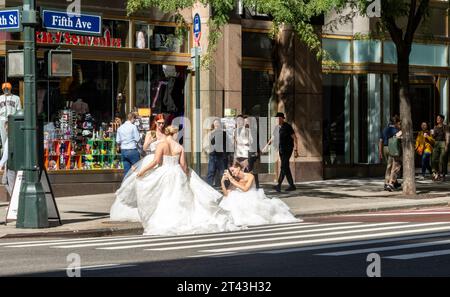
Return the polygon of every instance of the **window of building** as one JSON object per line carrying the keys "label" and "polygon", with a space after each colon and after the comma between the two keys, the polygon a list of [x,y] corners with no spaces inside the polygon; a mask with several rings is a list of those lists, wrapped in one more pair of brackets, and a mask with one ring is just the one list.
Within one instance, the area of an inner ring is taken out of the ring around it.
{"label": "window of building", "polygon": [[354,62],[357,63],[370,62],[377,63],[381,63],[381,41],[375,40],[353,40],[354,52]]}
{"label": "window of building", "polygon": [[120,38],[121,42],[121,47],[129,47],[129,22],[127,21],[111,20],[103,20],[103,29],[104,35],[107,30],[111,31],[110,32],[112,37],[115,38]]}
{"label": "window of building", "polygon": [[351,44],[350,40],[337,39],[323,38],[322,41],[323,45],[323,49],[325,49],[329,54],[331,59],[332,59],[337,62],[342,63],[351,63]]}
{"label": "window of building", "polygon": [[366,74],[364,75],[355,75],[354,80],[354,159],[356,163],[371,164],[375,164],[380,163],[378,151],[378,143],[381,131],[381,76],[378,74]]}
{"label": "window of building", "polygon": [[268,59],[272,59],[273,41],[270,37],[268,33],[263,33],[247,32],[243,31],[242,34],[242,49],[244,57],[251,57]]}
{"label": "window of building", "polygon": [[[443,67],[448,67],[448,46],[444,45],[434,44],[425,44],[413,43],[411,52],[410,57],[410,65],[426,66]],[[397,64],[397,53],[395,44],[391,41],[385,41],[384,44],[384,63],[389,64]]]}
{"label": "window of building", "polygon": [[325,165],[350,164],[350,138],[351,134],[350,123],[350,102],[351,98],[350,79],[350,75],[328,74],[324,76],[323,84],[324,124],[323,134],[324,161]]}
{"label": "window of building", "polygon": [[[135,42],[134,47],[141,49],[150,49],[153,51],[167,52],[180,53],[188,53],[189,49],[189,34],[187,30],[183,33],[178,33],[176,26],[162,26],[150,25],[146,23],[141,22],[137,22],[135,26]],[[182,34],[181,36],[178,34]]]}

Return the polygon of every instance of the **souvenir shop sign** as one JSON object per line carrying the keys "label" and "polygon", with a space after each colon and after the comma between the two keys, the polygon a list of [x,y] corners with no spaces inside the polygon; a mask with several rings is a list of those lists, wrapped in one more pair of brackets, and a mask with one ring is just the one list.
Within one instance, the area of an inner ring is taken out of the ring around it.
{"label": "souvenir shop sign", "polygon": [[37,43],[51,44],[64,45],[87,46],[92,47],[105,47],[122,48],[122,42],[120,38],[113,38],[109,30],[105,30],[104,36],[100,37],[90,36],[85,36],[73,34],[69,32],[46,32],[36,31],[36,37]]}
{"label": "souvenir shop sign", "polygon": [[66,11],[59,11],[55,10],[43,9],[42,12],[42,26],[48,30],[67,31],[74,33],[79,33],[89,35],[101,35],[102,31],[102,18],[100,15],[90,14],[70,14]]}

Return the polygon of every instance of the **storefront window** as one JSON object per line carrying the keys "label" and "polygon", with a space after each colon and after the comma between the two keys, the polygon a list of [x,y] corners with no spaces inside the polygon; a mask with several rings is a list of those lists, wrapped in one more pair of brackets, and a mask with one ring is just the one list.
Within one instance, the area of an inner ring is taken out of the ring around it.
{"label": "storefront window", "polygon": [[146,24],[147,23],[137,22],[135,26],[135,43],[133,47],[141,49],[150,49],[153,51],[167,52],[180,53],[187,53],[189,50],[189,35],[187,31],[182,36],[178,35],[183,33],[177,33],[176,27],[172,26],[158,26]]}
{"label": "storefront window", "polygon": [[350,40],[332,39],[326,38],[322,38],[323,47],[329,54],[331,59],[332,59],[337,62],[344,63],[350,63],[351,61],[351,44]]}
{"label": "storefront window", "polygon": [[136,107],[150,109],[152,114],[164,113],[169,114],[174,117],[184,115],[184,91],[187,72],[187,68],[183,66],[162,65],[136,64]]}
{"label": "storefront window", "polygon": [[324,150],[324,161],[326,165],[350,164],[350,137],[351,133],[350,122],[350,99],[351,95],[350,90],[350,75],[339,75],[329,74],[324,76],[323,84],[324,108],[324,136],[323,140]]}
{"label": "storefront window", "polygon": [[37,104],[38,114],[46,118],[46,124],[44,128],[45,165],[48,171],[67,170],[85,170],[122,169],[120,155],[115,149],[115,132],[118,127],[112,124],[115,117],[124,118],[126,101],[129,95],[128,83],[129,79],[128,70],[128,63],[123,63],[96,61],[75,60],[73,64],[73,77],[57,79],[49,79],[42,76],[44,64],[42,60],[38,62],[38,70],[41,75],[38,80],[37,89]]}
{"label": "storefront window", "polygon": [[244,57],[252,57],[268,59],[272,59],[273,42],[268,33],[263,33],[247,32],[243,31],[242,34],[242,52]]}
{"label": "storefront window", "polygon": [[355,162],[366,164],[376,164],[380,162],[378,155],[378,143],[381,130],[381,89],[381,76],[377,74],[369,74],[365,75],[354,75],[354,141]]}
{"label": "storefront window", "polygon": [[120,38],[122,47],[128,47],[129,45],[129,25],[128,21],[108,20],[103,20],[103,32],[106,32],[106,30],[109,30],[111,34],[114,38]]}
{"label": "storefront window", "polygon": [[373,40],[353,40],[354,50],[354,63],[360,63],[367,62],[380,63],[381,61],[381,41]]}
{"label": "storefront window", "polygon": [[[413,65],[425,66],[444,67],[448,67],[448,48],[446,45],[428,44],[423,44],[413,43],[410,56],[410,64]],[[384,43],[384,63],[389,64],[397,64],[397,53],[395,43],[388,41]]]}

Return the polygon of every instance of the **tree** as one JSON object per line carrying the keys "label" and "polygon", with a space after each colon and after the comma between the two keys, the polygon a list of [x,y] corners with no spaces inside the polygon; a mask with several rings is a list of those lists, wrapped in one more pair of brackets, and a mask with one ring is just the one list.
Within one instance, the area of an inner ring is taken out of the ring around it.
{"label": "tree", "polygon": [[[398,59],[397,67],[399,83],[400,111],[400,116],[402,120],[403,140],[403,174],[404,178],[403,191],[407,196],[416,194],[413,137],[413,130],[411,114],[411,103],[409,93],[409,58],[416,31],[426,16],[429,5],[429,0],[243,0],[244,5],[252,7],[256,6],[260,12],[270,15],[272,19],[275,33],[284,25],[290,25],[297,34],[298,38],[307,45],[312,52],[316,53],[317,58],[327,60],[328,54],[321,48],[321,37],[310,22],[311,18],[329,12],[334,9],[339,13],[345,8],[350,7],[356,12],[364,16],[372,16],[377,9],[380,13],[380,28],[386,29],[396,46]],[[228,22],[230,14],[235,7],[236,0],[128,0],[128,10],[130,14],[142,9],[155,6],[165,12],[174,12],[180,20],[179,10],[192,7],[196,2],[205,5],[209,5],[214,13],[209,22],[211,30],[208,53],[207,57],[211,57],[221,35],[220,28]],[[406,25],[399,24],[406,20]]]}

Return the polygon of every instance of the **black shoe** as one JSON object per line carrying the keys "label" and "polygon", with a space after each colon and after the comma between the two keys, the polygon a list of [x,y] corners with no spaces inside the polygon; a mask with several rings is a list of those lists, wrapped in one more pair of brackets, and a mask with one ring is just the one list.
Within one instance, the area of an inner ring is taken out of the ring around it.
{"label": "black shoe", "polygon": [[393,186],[394,186],[395,189],[398,189],[403,185],[397,181],[396,181]]}
{"label": "black shoe", "polygon": [[285,190],[288,191],[295,191],[296,189],[296,187],[292,185],[290,186]]}
{"label": "black shoe", "polygon": [[279,185],[275,185],[274,187],[273,185],[273,189],[278,192],[281,192],[281,187]]}
{"label": "black shoe", "polygon": [[389,184],[385,186],[385,190],[390,192],[394,192],[395,190],[394,186]]}
{"label": "black shoe", "polygon": [[388,191],[388,184],[384,184],[384,190],[387,191]]}

